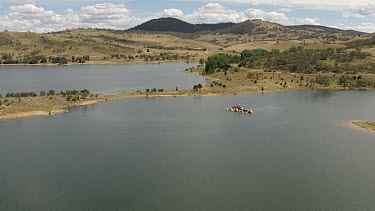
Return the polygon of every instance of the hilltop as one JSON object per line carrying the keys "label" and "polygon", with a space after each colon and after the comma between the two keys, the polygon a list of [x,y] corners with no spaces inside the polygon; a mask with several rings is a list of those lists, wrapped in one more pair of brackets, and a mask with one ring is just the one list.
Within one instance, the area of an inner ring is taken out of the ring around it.
{"label": "hilltop", "polygon": [[151,31],[168,32],[191,33],[193,33],[201,31],[213,31],[228,28],[236,24],[232,23],[228,23],[208,24],[193,24],[174,18],[158,18],[160,19],[155,19],[148,21],[129,30],[130,31],[138,30],[143,31]]}
{"label": "hilltop", "polygon": [[161,18],[157,19],[154,19],[141,24],[133,28],[129,29],[129,31],[139,30],[140,31],[165,32],[193,33],[204,31],[209,32],[230,33],[235,34],[244,34],[251,33],[256,34],[263,33],[265,30],[269,32],[294,33],[300,32],[302,31],[310,33],[308,34],[317,33],[344,34],[361,35],[366,34],[366,33],[353,30],[344,30],[325,26],[313,25],[285,26],[278,24],[265,21],[258,19],[248,20],[243,22],[237,23],[229,23],[207,24],[192,24],[179,19],[173,18]]}

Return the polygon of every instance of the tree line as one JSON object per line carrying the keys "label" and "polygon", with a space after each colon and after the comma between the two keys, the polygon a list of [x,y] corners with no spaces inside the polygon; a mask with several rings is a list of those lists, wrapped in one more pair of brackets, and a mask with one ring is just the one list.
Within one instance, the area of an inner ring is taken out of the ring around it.
{"label": "tree line", "polygon": [[47,63],[58,64],[62,65],[67,64],[70,62],[85,63],[86,61],[90,61],[90,57],[89,55],[81,56],[77,56],[79,57],[74,56],[73,55],[71,59],[69,59],[63,56],[51,56],[47,57],[43,55],[38,55],[30,54],[20,55],[16,57],[12,54],[8,53],[2,53],[0,57],[0,64],[43,64]]}
{"label": "tree line", "polygon": [[[232,66],[237,64],[240,67],[246,67],[256,69],[263,69],[266,71],[282,70],[297,73],[306,73],[310,74],[320,72],[326,72],[341,73],[348,72],[352,73],[365,72],[375,73],[375,63],[366,59],[372,54],[365,52],[363,52],[359,49],[354,50],[334,49],[330,48],[321,50],[305,49],[303,46],[295,47],[294,46],[280,53],[277,49],[269,52],[265,50],[247,51],[242,52],[241,56],[226,54],[218,54],[211,56],[204,60],[205,66],[204,74],[211,74],[215,72],[226,71]],[[359,60],[362,62],[354,62]]]}
{"label": "tree line", "polygon": [[[86,89],[82,89],[84,90],[70,90],[62,91],[58,93],[54,90],[45,91],[45,90],[40,91],[39,95],[35,92],[34,91],[30,92],[23,92],[7,93],[5,96],[5,98],[21,98],[32,97],[36,97],[40,96],[41,97],[50,96],[54,96],[59,95],[65,97],[67,101],[75,101],[81,99],[85,99],[90,95],[90,91]],[[2,98],[1,94],[0,97],[1,98]]]}

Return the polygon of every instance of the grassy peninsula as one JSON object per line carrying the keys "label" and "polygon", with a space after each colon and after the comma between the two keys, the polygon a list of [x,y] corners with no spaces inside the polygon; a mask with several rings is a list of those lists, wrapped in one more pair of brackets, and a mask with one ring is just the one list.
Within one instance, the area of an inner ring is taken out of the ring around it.
{"label": "grassy peninsula", "polygon": [[356,126],[361,128],[366,129],[370,131],[375,132],[375,122],[367,121],[352,121],[351,123]]}

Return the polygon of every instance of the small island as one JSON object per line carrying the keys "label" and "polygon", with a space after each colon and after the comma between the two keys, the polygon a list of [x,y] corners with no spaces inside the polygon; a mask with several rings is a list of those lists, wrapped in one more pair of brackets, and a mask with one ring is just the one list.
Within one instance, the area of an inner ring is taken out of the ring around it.
{"label": "small island", "polygon": [[366,129],[370,131],[375,132],[375,122],[367,121],[363,121],[355,120],[357,121],[352,121],[351,123],[356,126],[361,128]]}

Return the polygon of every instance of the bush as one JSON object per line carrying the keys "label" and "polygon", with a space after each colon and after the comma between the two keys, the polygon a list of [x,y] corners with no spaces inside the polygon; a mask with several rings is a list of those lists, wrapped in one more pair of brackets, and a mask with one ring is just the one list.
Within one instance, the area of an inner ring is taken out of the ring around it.
{"label": "bush", "polygon": [[50,96],[54,96],[55,95],[55,91],[53,90],[49,90],[47,95]]}
{"label": "bush", "polygon": [[43,97],[46,96],[46,91],[42,90],[41,92],[40,90],[39,96]]}
{"label": "bush", "polygon": [[91,92],[86,89],[84,89],[79,92],[84,95],[89,95],[90,93]]}
{"label": "bush", "polygon": [[331,79],[327,76],[319,76],[315,79],[315,83],[322,85],[327,86],[331,85]]}

